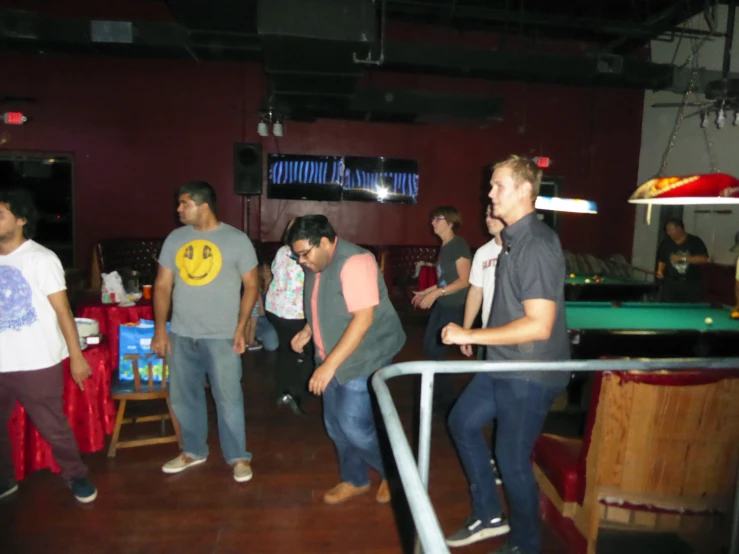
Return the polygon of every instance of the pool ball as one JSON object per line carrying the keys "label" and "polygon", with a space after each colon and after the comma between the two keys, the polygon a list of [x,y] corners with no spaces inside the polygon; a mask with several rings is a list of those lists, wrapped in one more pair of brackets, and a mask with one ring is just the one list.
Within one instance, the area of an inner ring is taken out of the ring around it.
{"label": "pool ball", "polygon": [[587,283],[585,284],[590,283],[590,279],[585,279],[585,281],[583,282]]}
{"label": "pool ball", "polygon": [[705,319],[705,323],[708,325],[712,324],[713,322],[712,318],[709,317]]}
{"label": "pool ball", "polygon": [[570,278],[575,278],[575,274],[573,273],[571,273],[570,276]]}

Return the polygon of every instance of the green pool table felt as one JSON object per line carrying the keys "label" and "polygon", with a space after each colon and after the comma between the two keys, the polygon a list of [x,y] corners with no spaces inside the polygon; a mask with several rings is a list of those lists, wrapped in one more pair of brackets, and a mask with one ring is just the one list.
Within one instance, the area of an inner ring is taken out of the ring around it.
{"label": "green pool table felt", "polygon": [[[739,333],[739,319],[731,319],[731,309],[727,306],[721,307],[709,304],[683,304],[628,302],[621,303],[601,302],[567,302],[566,309],[567,321],[569,329],[636,330],[650,331],[681,330],[712,331],[735,331]],[[705,323],[706,318],[712,318],[712,324]]]}

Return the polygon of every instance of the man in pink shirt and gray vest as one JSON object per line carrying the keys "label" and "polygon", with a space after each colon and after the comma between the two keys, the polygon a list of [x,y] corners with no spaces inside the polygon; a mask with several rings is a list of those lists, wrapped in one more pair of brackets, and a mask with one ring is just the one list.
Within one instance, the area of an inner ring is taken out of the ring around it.
{"label": "man in pink shirt and gray vest", "polygon": [[341,476],[341,482],[325,494],[324,501],[330,504],[337,504],[370,490],[368,468],[374,468],[383,479],[375,499],[382,504],[390,501],[390,493],[381,457],[367,380],[378,369],[389,364],[405,343],[405,335],[398,316],[389,300],[387,290],[374,256],[366,250],[338,238],[334,229],[326,217],[321,215],[298,217],[287,235],[296,260],[309,270],[305,272],[304,301],[307,324],[291,341],[292,348],[299,353],[312,338],[315,346],[316,369],[309,382],[309,391],[324,397],[324,419],[327,430],[337,449]]}

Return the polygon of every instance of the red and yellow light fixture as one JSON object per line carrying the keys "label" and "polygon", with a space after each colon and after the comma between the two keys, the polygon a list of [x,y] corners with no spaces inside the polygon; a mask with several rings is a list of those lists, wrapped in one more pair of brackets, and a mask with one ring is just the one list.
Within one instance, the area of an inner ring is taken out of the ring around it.
{"label": "red and yellow light fixture", "polygon": [[718,204],[739,204],[739,179],[723,173],[712,173],[708,174],[655,178],[646,182],[637,188],[629,199],[629,203],[642,204],[673,205]]}

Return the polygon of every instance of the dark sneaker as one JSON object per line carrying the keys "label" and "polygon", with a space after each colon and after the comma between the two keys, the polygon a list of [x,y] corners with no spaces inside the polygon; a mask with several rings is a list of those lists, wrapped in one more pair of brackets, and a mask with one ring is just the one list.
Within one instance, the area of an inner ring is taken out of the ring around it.
{"label": "dark sneaker", "polygon": [[506,520],[502,517],[495,518],[490,521],[485,523],[471,515],[465,522],[462,528],[454,534],[445,539],[448,546],[457,547],[465,546],[480,541],[500,536],[508,533],[510,528]]}
{"label": "dark sneaker", "polygon": [[18,484],[13,480],[8,480],[0,482],[0,499],[11,496],[13,494],[18,491]]}
{"label": "dark sneaker", "polygon": [[495,460],[491,458],[490,462],[494,472],[495,480],[496,485],[502,485],[502,480],[496,464]]}
{"label": "dark sneaker", "polygon": [[72,479],[69,484],[73,494],[78,501],[82,503],[89,503],[94,501],[97,496],[97,490],[87,477],[81,477],[83,478]]}

